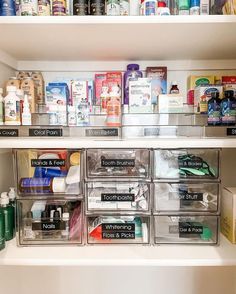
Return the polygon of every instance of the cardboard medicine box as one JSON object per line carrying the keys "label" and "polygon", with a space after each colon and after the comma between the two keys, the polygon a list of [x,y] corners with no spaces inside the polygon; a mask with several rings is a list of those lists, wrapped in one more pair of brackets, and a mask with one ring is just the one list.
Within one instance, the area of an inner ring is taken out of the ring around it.
{"label": "cardboard medicine box", "polygon": [[230,242],[235,244],[236,242],[236,187],[225,187],[223,190],[222,204],[221,211],[221,232]]}

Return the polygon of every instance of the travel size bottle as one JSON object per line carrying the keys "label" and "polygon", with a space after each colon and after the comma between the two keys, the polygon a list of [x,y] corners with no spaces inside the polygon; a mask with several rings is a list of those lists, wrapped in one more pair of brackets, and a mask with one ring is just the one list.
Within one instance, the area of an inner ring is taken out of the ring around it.
{"label": "travel size bottle", "polygon": [[26,216],[24,224],[24,238],[27,239],[35,239],[35,234],[33,230],[32,229],[32,223],[33,215],[32,211],[28,211],[26,215]]}
{"label": "travel size bottle", "polygon": [[2,195],[1,197],[0,202],[2,210],[3,210],[5,221],[5,240],[8,241],[12,239],[13,239],[14,235],[14,222],[15,218],[14,213],[14,208],[10,205],[9,204],[9,198],[7,197],[2,198]]}
{"label": "travel size bottle", "polygon": [[224,92],[224,97],[221,101],[221,121],[222,125],[235,125],[236,107],[236,100],[234,97],[234,91],[232,90],[228,90]]}
{"label": "travel size bottle", "polygon": [[66,207],[63,209],[62,220],[65,224],[65,228],[66,229],[62,230],[61,235],[62,239],[67,240],[69,239],[69,224],[70,216],[67,208]]}
{"label": "travel size bottle", "polygon": [[171,83],[170,94],[179,94],[179,90],[178,85],[176,81],[174,81]]}
{"label": "travel size bottle", "polygon": [[220,113],[220,109],[221,99],[219,99],[219,92],[212,92],[211,94],[211,98],[208,102],[208,125],[219,125],[221,124]]}

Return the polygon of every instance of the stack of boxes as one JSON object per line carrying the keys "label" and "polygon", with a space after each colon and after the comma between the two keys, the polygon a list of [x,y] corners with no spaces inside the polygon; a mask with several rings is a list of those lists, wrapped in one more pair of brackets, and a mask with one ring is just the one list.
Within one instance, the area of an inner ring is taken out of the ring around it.
{"label": "stack of boxes", "polygon": [[87,244],[150,244],[150,151],[147,149],[88,149],[86,153],[86,182],[85,187],[86,203],[87,225]]}
{"label": "stack of boxes", "polygon": [[217,244],[218,240],[219,204],[220,179],[219,178],[219,160],[220,150],[214,149],[160,149],[154,151],[154,244],[182,243],[203,244]]}
{"label": "stack of boxes", "polygon": [[15,150],[16,174],[18,194],[17,205],[18,215],[17,213],[18,223],[18,244],[21,246],[46,245],[57,245],[61,244],[65,245],[78,245],[82,244],[84,227],[83,216],[83,202],[81,180],[82,163],[80,150],[64,149],[24,149],[22,150]]}

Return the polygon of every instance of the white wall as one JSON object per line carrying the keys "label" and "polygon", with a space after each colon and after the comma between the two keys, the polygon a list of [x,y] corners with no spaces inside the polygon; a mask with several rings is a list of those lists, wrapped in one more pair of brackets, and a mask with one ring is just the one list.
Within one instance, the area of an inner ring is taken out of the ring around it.
{"label": "white wall", "polygon": [[0,270],[0,293],[9,294],[100,294],[145,294],[143,293],[153,294],[236,294],[236,268],[216,267],[177,268],[177,267],[166,268],[124,267],[115,267],[111,268],[103,267],[64,267],[66,268],[58,267],[2,267]]}

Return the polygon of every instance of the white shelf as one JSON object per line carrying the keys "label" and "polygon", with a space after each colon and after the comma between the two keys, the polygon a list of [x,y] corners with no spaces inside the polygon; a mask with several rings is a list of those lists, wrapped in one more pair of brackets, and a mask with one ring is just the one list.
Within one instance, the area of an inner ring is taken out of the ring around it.
{"label": "white shelf", "polygon": [[31,139],[29,138],[7,139],[0,139],[0,149],[11,148],[236,148],[236,139],[228,139],[224,138],[220,139],[204,138],[189,138],[167,139],[127,140],[89,140],[77,138],[67,138],[35,138]]}
{"label": "white shelf", "polygon": [[[117,17],[113,16],[57,17],[0,17],[0,32],[1,38],[0,51],[0,60],[19,70],[27,65],[30,70],[30,66],[39,69],[47,62],[46,68],[51,69],[50,63],[57,61],[69,62],[104,61],[115,61],[170,60],[203,60],[236,59],[236,38],[233,38],[233,34],[236,30],[236,16],[210,16],[175,16],[151,17],[137,16]],[[67,70],[70,70],[70,66],[66,65]]]}
{"label": "white shelf", "polygon": [[236,266],[236,246],[231,244],[222,236],[220,246],[172,245],[152,246],[103,246],[64,247],[16,247],[16,241],[14,240],[8,243],[6,249],[0,252],[0,265],[19,265],[32,266],[36,265],[53,266]]}

